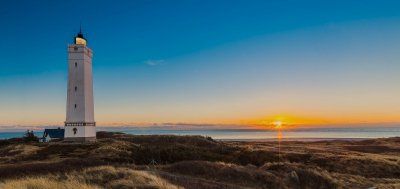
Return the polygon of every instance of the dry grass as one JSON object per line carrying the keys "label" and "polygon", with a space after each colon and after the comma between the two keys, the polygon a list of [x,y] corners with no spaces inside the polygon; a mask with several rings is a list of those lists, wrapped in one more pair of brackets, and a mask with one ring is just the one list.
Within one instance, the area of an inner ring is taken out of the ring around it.
{"label": "dry grass", "polygon": [[76,180],[58,181],[51,179],[53,178],[43,177],[35,177],[37,178],[31,177],[33,178],[26,178],[13,180],[9,180],[2,184],[0,186],[3,189],[70,189],[74,188],[85,189],[95,189],[99,188],[99,187],[82,183]]}
{"label": "dry grass", "polygon": [[133,170],[126,168],[117,168],[110,166],[100,166],[85,169],[79,172],[75,171],[63,174],[59,174],[55,175],[51,174],[40,177],[30,177],[19,179],[6,180],[1,186],[1,188],[8,189],[65,189],[76,188],[85,189],[108,188],[120,188],[165,189],[177,189],[180,188],[159,177],[149,172],[145,171]]}
{"label": "dry grass", "polygon": [[191,176],[197,178],[203,178],[207,180],[211,180],[217,182],[222,182],[228,184],[233,184],[237,186],[259,188],[285,188],[280,178],[268,172],[261,170],[254,166],[241,166],[234,164],[219,162],[195,161],[187,161],[185,162],[181,162],[170,165],[164,166],[162,170],[180,175]]}
{"label": "dry grass", "polygon": [[[287,163],[269,163],[261,167],[251,166],[253,165],[242,166],[220,162],[191,161],[189,162],[181,162],[170,165],[164,166],[163,170],[182,175],[189,175],[196,178],[202,178],[219,182],[234,184],[238,187],[266,188],[279,188],[283,189],[296,188],[339,188],[343,186],[326,171],[317,167],[305,167],[299,164]],[[180,184],[187,185],[184,182]]]}
{"label": "dry grass", "polygon": [[106,188],[149,188],[172,189],[178,188],[178,187],[159,177],[153,173],[146,171],[133,170],[129,168],[117,168],[110,166],[100,166],[86,169],[81,172],[73,172],[66,175],[66,177],[80,180],[87,183],[94,183],[98,185],[104,186]]}
{"label": "dry grass", "polygon": [[29,144],[11,144],[9,145],[8,145],[0,147],[0,154],[2,154],[0,157],[0,162],[12,162],[20,158],[34,154],[41,148],[37,146]]}
{"label": "dry grass", "polygon": [[[267,188],[367,188],[371,187],[384,188],[399,188],[400,178],[400,138],[378,139],[359,141],[340,141],[306,142],[284,141],[281,145],[281,156],[278,160],[277,142],[222,142],[199,136],[136,136],[126,134],[101,132],[96,143],[76,144],[59,142],[46,144],[34,143],[23,143],[17,140],[0,141],[0,182],[6,182],[3,186],[24,187],[31,183],[49,182],[48,186],[56,186],[60,183],[60,187],[79,184],[83,187],[129,188],[176,188],[180,186],[188,188]],[[144,171],[151,162],[157,162],[152,171]],[[44,175],[39,178],[35,175]]]}

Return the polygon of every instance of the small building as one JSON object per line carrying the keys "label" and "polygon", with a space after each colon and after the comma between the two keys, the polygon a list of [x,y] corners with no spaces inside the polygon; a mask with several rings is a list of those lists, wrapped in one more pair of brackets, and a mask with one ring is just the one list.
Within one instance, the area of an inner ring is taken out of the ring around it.
{"label": "small building", "polygon": [[66,130],[59,128],[55,129],[45,129],[43,135],[42,139],[40,140],[43,142],[48,142],[56,140],[63,140],[64,138],[64,131]]}

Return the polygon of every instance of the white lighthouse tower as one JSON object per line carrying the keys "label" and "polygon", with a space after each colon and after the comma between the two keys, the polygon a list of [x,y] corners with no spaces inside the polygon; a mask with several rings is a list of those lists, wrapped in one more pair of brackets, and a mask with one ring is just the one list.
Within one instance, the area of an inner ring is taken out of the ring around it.
{"label": "white lighthouse tower", "polygon": [[94,116],[93,86],[92,73],[92,50],[87,47],[87,42],[80,30],[74,39],[74,44],[68,45],[68,64],[69,70],[68,75],[67,102],[65,127],[64,138],[65,141],[96,141],[96,130]]}

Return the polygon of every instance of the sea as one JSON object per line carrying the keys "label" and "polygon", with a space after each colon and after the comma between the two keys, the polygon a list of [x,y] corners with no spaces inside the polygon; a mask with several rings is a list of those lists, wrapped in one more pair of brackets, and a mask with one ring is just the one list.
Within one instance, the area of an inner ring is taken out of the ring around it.
{"label": "sea", "polygon": [[[139,127],[135,126],[123,127],[97,127],[97,131],[102,131],[119,132],[136,135],[198,135],[212,137],[213,139],[224,140],[275,140],[278,138],[284,140],[342,140],[378,138],[400,137],[400,124],[399,126],[381,127],[377,126],[373,127],[353,127],[345,128],[347,127],[309,128],[294,128],[286,130],[262,129],[230,128],[231,129],[217,128],[197,127],[188,129],[184,127],[163,127],[159,126],[153,127]],[[6,139],[22,137],[27,130],[23,128],[0,130],[0,139]],[[38,128],[36,127],[32,129],[36,136],[42,136],[44,128]]]}

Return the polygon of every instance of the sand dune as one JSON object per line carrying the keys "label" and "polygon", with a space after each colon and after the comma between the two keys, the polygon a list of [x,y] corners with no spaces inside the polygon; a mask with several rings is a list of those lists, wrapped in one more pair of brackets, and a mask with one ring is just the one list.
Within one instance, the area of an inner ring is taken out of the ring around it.
{"label": "sand dune", "polygon": [[306,142],[296,141],[282,141],[279,154],[277,141],[216,141],[210,138],[198,136],[136,136],[119,133],[99,132],[97,143],[77,144],[59,142],[53,143],[22,143],[18,141],[8,140],[0,141],[0,180],[2,188],[73,188],[77,187],[86,188],[368,188],[372,187],[381,188],[400,188],[400,138],[375,139],[351,141],[343,141],[337,140]]}

